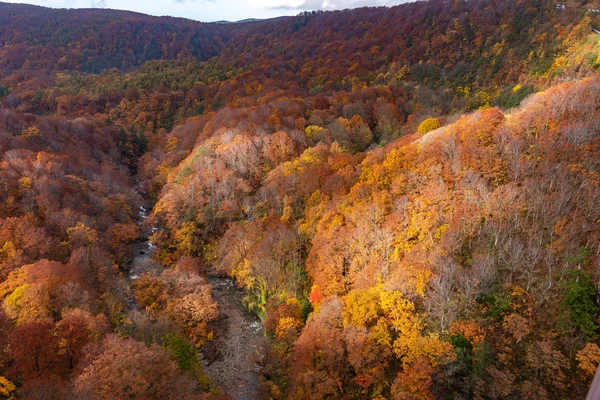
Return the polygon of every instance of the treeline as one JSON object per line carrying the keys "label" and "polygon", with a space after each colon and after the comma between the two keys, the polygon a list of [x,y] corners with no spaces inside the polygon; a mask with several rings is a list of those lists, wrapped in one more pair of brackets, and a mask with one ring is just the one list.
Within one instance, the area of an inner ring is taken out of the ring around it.
{"label": "treeline", "polygon": [[[103,31],[82,38],[80,32],[68,33],[76,25],[65,26],[64,15],[57,11],[27,13],[19,11],[19,18],[53,18],[48,34],[35,33],[48,42],[32,44],[35,55],[19,50],[24,34],[8,34],[0,62],[15,63],[21,58],[28,63],[15,66],[16,71],[6,70],[0,85],[4,91],[4,103],[31,112],[74,116],[105,115],[125,120],[130,128],[152,132],[162,128],[169,130],[187,118],[228,105],[237,108],[285,97],[313,98],[320,94],[329,96],[379,85],[400,87],[407,92],[408,106],[394,106],[413,115],[424,112],[446,115],[489,105],[511,108],[531,92],[566,77],[571,79],[585,76],[600,68],[595,36],[590,31],[598,16],[582,7],[557,8],[553,1],[442,1],[435,0],[388,8],[367,8],[340,12],[312,13],[255,23],[236,25],[203,24],[171,19],[161,19],[103,11],[71,11],[81,18],[81,26],[91,25],[86,32]],[[55,36],[73,44],[71,36],[93,49],[106,48],[94,56],[67,55],[72,65],[63,65],[46,53],[50,47],[75,52],[73,45],[60,47],[49,39]],[[200,29],[213,35],[206,41],[218,48],[205,57],[187,50],[193,41],[187,29]],[[155,41],[162,50],[156,56],[146,57],[143,41]],[[129,67],[112,61],[113,53],[120,57],[132,57]],[[125,75],[110,67],[128,70],[150,60],[156,60]],[[96,69],[84,67],[94,57],[102,61]],[[148,25],[153,33],[129,35]],[[46,25],[24,20],[24,24],[42,29]],[[4,29],[8,32],[21,26],[11,21]],[[52,68],[35,63],[38,56]],[[112,17],[110,24],[95,23]],[[97,76],[81,72],[101,72]],[[18,10],[21,6],[3,5]]]}

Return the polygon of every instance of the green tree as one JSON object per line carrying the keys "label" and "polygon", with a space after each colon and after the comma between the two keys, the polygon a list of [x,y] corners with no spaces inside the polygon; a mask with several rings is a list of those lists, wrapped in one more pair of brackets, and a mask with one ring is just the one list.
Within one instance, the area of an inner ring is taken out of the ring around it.
{"label": "green tree", "polygon": [[176,360],[180,369],[186,371],[192,370],[198,363],[197,353],[191,344],[174,333],[169,333],[165,335],[165,347],[169,349]]}
{"label": "green tree", "polygon": [[[598,338],[598,326],[595,321],[599,310],[596,300],[596,290],[590,276],[586,271],[579,269],[569,269],[565,271],[566,281],[563,283],[564,297],[561,305],[568,311],[568,319],[572,326],[586,335],[589,340],[594,340]],[[588,253],[588,249],[582,249],[579,256],[573,259],[578,265],[589,263]]]}

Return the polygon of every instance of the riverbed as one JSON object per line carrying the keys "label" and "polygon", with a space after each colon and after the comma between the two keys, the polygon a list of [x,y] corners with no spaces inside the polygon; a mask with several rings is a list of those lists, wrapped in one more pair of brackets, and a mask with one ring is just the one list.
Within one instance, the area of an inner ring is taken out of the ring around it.
{"label": "riverbed", "polygon": [[[207,279],[212,288],[213,298],[218,302],[220,314],[219,320],[213,323],[213,340],[202,349],[202,357],[205,371],[215,385],[219,386],[223,392],[236,400],[253,400],[257,398],[261,363],[264,352],[264,331],[260,320],[248,312],[242,303],[244,293],[236,287],[232,279],[224,277],[208,276]],[[138,212],[138,223],[144,239],[140,241],[133,246],[134,255],[133,260],[127,271],[130,281],[136,280],[144,273],[159,273],[163,267],[152,258],[155,246],[148,237],[160,228],[154,227],[149,228],[145,223],[149,216],[148,208],[140,206]],[[137,305],[133,296],[129,301],[129,309],[136,309]]]}
{"label": "riverbed", "polygon": [[260,365],[264,352],[264,339],[263,328],[260,320],[247,312],[242,303],[243,292],[236,288],[232,280],[228,278],[216,277],[209,277],[208,281],[213,289],[213,295],[219,305],[221,316],[220,320],[215,324],[213,341],[205,350],[206,371],[213,381],[235,400],[252,400],[256,398],[259,383]]}

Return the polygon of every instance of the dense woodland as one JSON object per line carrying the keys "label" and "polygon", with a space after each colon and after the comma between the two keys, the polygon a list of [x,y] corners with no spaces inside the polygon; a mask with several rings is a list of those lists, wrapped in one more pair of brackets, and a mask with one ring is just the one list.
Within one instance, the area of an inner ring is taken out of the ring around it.
{"label": "dense woodland", "polygon": [[[220,313],[208,276],[229,276],[244,293],[244,306],[263,321],[267,345],[259,360],[261,373],[257,399],[583,399],[600,361],[600,36],[592,29],[600,25],[597,2],[534,0],[429,0],[392,7],[304,13],[297,16],[237,24],[211,24],[108,10],[59,10],[0,3],[0,398],[71,399],[230,398],[205,372],[205,351],[215,340]],[[151,268],[133,281],[127,274],[137,245],[150,227],[155,248]],[[148,202],[154,206],[149,219],[141,222],[137,210]]]}

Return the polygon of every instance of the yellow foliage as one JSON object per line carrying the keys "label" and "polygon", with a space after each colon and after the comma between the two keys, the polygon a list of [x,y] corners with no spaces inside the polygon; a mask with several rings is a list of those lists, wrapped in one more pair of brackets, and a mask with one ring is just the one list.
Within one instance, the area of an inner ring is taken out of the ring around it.
{"label": "yellow foliage", "polygon": [[331,227],[341,227],[344,223],[344,218],[342,214],[337,213],[332,219],[331,222]]}
{"label": "yellow foliage", "polygon": [[423,296],[426,288],[430,281],[433,274],[430,270],[422,270],[417,273],[415,277],[415,290],[418,295]]}
{"label": "yellow foliage", "polygon": [[5,302],[5,309],[9,317],[16,319],[20,310],[21,306],[21,302],[25,295],[26,291],[29,286],[30,285],[26,284],[16,288],[11,294],[6,297]]}
{"label": "yellow foliage", "polygon": [[49,312],[48,305],[50,300],[47,292],[42,289],[37,285],[24,284],[18,287],[9,295],[4,299],[4,307],[6,314],[18,324],[28,321],[35,320],[44,319],[49,316]]}
{"label": "yellow foliage", "polygon": [[390,183],[390,179],[389,174],[386,168],[379,164],[374,164],[376,165],[365,166],[361,174],[361,181],[369,185],[377,185],[375,184],[387,185]]}
{"label": "yellow foliage", "polygon": [[[340,154],[345,152],[345,151],[340,144],[336,141],[335,141],[331,144],[330,149],[330,153],[335,154]],[[332,167],[335,171],[342,169],[343,166],[347,165],[345,162],[341,167],[335,168],[333,165]]]}
{"label": "yellow foliage", "polygon": [[436,129],[440,128],[441,125],[439,119],[435,118],[428,118],[421,123],[418,128],[418,133],[422,135]]}
{"label": "yellow foliage", "polygon": [[400,291],[396,291],[380,290],[380,305],[383,312],[387,315],[394,330],[403,333],[407,333],[415,330],[420,331],[422,327],[419,323],[414,312],[414,304],[405,298]]}
{"label": "yellow foliage", "polygon": [[14,397],[12,396],[16,388],[16,386],[9,380],[3,376],[0,376],[0,395],[6,398],[10,398]]}
{"label": "yellow foliage", "polygon": [[87,226],[82,222],[78,222],[76,226],[68,228],[67,232],[69,236],[69,242],[73,244],[75,243],[91,247],[98,243],[98,239],[97,232],[93,229]]}
{"label": "yellow foliage", "polygon": [[12,241],[6,241],[0,250],[0,260],[5,259],[13,259],[16,257],[17,253],[17,249],[15,245]]}
{"label": "yellow foliage", "polygon": [[344,325],[349,325],[359,328],[363,328],[374,324],[379,316],[379,286],[364,290],[353,290],[345,298],[343,315]]}
{"label": "yellow foliage", "polygon": [[307,127],[306,126],[305,131],[306,137],[311,140],[313,140],[325,130],[321,127],[316,125],[311,125]]}
{"label": "yellow foliage", "polygon": [[175,151],[178,145],[178,139],[175,137],[170,137],[167,141],[165,150],[166,152],[170,152]]}
{"label": "yellow foliage", "polygon": [[492,99],[490,94],[484,91],[480,90],[475,93],[473,97],[477,103],[481,104],[481,108],[484,109],[489,108]]}
{"label": "yellow foliage", "polygon": [[286,305],[297,314],[299,314],[296,316],[300,317],[302,314],[302,306],[299,300],[295,298],[291,297],[286,299]]}
{"label": "yellow foliage", "polygon": [[450,226],[449,224],[444,224],[442,225],[436,229],[435,236],[435,238],[439,240],[443,234]]}
{"label": "yellow foliage", "polygon": [[181,228],[176,231],[174,237],[177,243],[178,250],[190,253],[197,251],[195,237],[197,229],[195,222],[189,222],[184,222],[181,226]]}
{"label": "yellow foliage", "polygon": [[306,210],[304,219],[302,219],[298,229],[299,233],[306,236],[311,237],[315,235],[318,222],[322,217],[329,199],[329,196],[325,195],[319,189],[310,196],[306,202],[305,209]]}
{"label": "yellow foliage", "polygon": [[434,367],[446,362],[452,361],[455,357],[452,345],[440,339],[436,335],[423,336],[422,332],[424,328],[412,302],[404,297],[400,291],[386,290],[380,285],[367,289],[352,290],[344,299],[344,308],[342,315],[343,325],[363,329],[368,329],[374,342],[392,349],[395,355],[405,364],[410,364],[420,357],[424,358]]}
{"label": "yellow foliage", "polygon": [[290,222],[290,221],[293,217],[293,210],[292,206],[293,202],[291,198],[290,197],[286,195],[284,198],[284,205],[282,215],[280,219],[285,222]]}
{"label": "yellow foliage", "polygon": [[324,161],[317,151],[312,147],[307,149],[297,158],[291,162],[285,162],[283,165],[283,171],[285,176],[289,176],[297,172],[306,170],[311,169],[316,165]]}
{"label": "yellow foliage", "polygon": [[560,68],[565,66],[567,65],[567,61],[566,57],[562,56],[555,58],[555,66]]}
{"label": "yellow foliage", "polygon": [[277,338],[280,340],[282,340],[291,333],[296,333],[300,327],[300,322],[298,319],[291,317],[283,317],[279,319],[275,333]]}
{"label": "yellow foliage", "polygon": [[40,132],[40,131],[37,127],[33,126],[30,127],[26,129],[21,132],[21,137],[26,139],[33,138],[39,136]]}
{"label": "yellow foliage", "polygon": [[293,210],[291,206],[286,206],[283,208],[283,212],[281,217],[280,220],[284,222],[290,222],[290,221],[292,218],[293,214]]}
{"label": "yellow foliage", "polygon": [[254,287],[256,279],[253,275],[251,263],[246,257],[239,265],[234,268],[232,272],[232,276],[236,281],[239,286],[248,290]]}
{"label": "yellow foliage", "polygon": [[392,348],[393,339],[388,324],[384,319],[379,319],[376,324],[371,330],[371,335],[374,341],[380,345],[388,348]]}
{"label": "yellow foliage", "polygon": [[410,335],[412,336],[400,337],[394,343],[394,352],[402,361],[404,365],[411,364],[420,357],[427,359],[434,368],[443,363],[451,362],[456,359],[453,346],[449,343],[441,340],[437,335],[432,335],[428,337],[417,335]]}
{"label": "yellow foliage", "polygon": [[19,184],[19,188],[22,192],[23,191],[30,189],[32,186],[32,179],[29,177],[21,177],[18,182]]}

